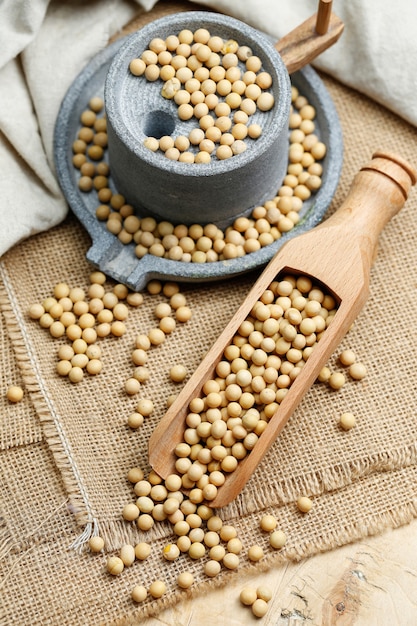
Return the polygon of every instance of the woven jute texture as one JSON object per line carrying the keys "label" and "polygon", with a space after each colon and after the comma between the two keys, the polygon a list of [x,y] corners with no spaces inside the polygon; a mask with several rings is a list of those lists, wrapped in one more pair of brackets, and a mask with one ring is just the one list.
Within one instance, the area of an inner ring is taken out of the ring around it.
{"label": "woven jute texture", "polygon": [[[165,411],[167,397],[180,388],[168,379],[168,367],[179,362],[192,372],[229,319],[256,278],[257,273],[216,283],[180,286],[193,313],[191,320],[178,326],[162,345],[150,349],[148,365],[152,375],[136,397],[125,394],[124,383],[133,371],[131,354],[136,336],[158,325],[153,309],[165,296],[145,293],[143,305],[130,309],[125,336],[101,339],[103,372],[76,385],[56,375],[57,350],[66,340],[57,340],[27,316],[29,306],[50,296],[55,284],[62,281],[87,291],[92,268],[84,258],[91,241],[81,226],[71,214],[61,226],[23,242],[1,259],[1,347],[0,514],[1,624],[134,624],[185,597],[224,583],[239,573],[223,570],[215,580],[204,577],[202,563],[183,556],[172,564],[162,560],[161,549],[173,539],[169,523],[158,523],[146,534],[121,518],[122,506],[136,500],[126,474],[135,465],[148,472],[147,439]],[[328,365],[334,371],[344,371],[337,358],[343,348],[351,348],[369,370],[363,381],[349,380],[339,392],[318,383],[311,389],[240,496],[219,512],[223,519],[236,527],[244,544],[239,571],[271,567],[275,563],[300,559],[409,522],[417,513],[414,484],[417,478],[416,422],[417,394],[415,383],[417,329],[416,226],[417,195],[414,189],[404,209],[389,223],[380,237],[378,254],[371,274],[371,292],[368,303]],[[416,130],[366,98],[323,75],[340,117],[345,141],[344,168],[330,214],[341,203],[356,172],[378,148],[397,152],[417,164]],[[145,540],[153,545],[147,562],[137,562],[116,578],[105,572],[106,554],[116,554],[122,545]],[[275,553],[259,529],[259,519],[264,512],[274,513],[288,538],[287,546]],[[129,597],[134,584],[149,586],[154,579],[165,579],[168,591],[162,600],[148,600],[136,607]],[[126,422],[141,396],[153,399],[155,410],[139,430],[129,429]],[[96,531],[106,540],[105,554],[91,555],[82,543]],[[12,383],[24,386],[24,401],[13,406],[5,400],[3,391]],[[174,582],[179,571],[190,570],[197,579],[191,591],[180,591]],[[301,493],[314,497],[314,508],[307,517],[299,513],[294,502]],[[357,426],[347,433],[338,427],[338,417],[347,410],[357,415]],[[264,546],[265,558],[255,566],[245,557],[248,546],[256,543]],[[166,4],[144,17],[143,23],[166,12]],[[190,6],[172,4],[169,11]],[[107,291],[115,285],[108,281]]]}

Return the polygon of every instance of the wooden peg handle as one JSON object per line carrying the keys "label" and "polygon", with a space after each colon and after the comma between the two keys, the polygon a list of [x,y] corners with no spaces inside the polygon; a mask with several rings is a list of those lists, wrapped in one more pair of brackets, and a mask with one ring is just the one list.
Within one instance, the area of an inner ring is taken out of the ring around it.
{"label": "wooden peg handle", "polygon": [[[331,46],[338,40],[342,33],[344,28],[344,23],[335,14],[331,12],[331,3],[326,0],[320,0],[319,10],[318,14],[313,15],[282,38],[275,44],[275,48],[280,54],[287,68],[288,73],[291,74],[305,66],[312,61],[320,54]],[[320,30],[324,29],[323,33],[318,31],[317,26]]]}
{"label": "wooden peg handle", "polygon": [[315,29],[319,35],[323,35],[328,32],[329,27],[332,8],[332,0],[319,0],[318,12],[317,12]]}

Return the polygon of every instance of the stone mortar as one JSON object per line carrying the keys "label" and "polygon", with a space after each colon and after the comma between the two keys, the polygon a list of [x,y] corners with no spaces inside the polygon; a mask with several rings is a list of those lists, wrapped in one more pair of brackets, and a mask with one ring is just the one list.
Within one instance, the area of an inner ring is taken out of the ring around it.
{"label": "stone mortar", "polygon": [[[87,259],[96,267],[118,282],[124,283],[134,290],[142,290],[151,279],[170,280],[199,283],[222,279],[228,279],[259,268],[267,263],[286,241],[311,229],[322,220],[330,204],[337,187],[343,164],[343,136],[336,108],[323,82],[310,65],[291,75],[291,81],[317,110],[315,122],[317,135],[328,147],[323,163],[322,187],[310,199],[304,202],[300,215],[301,219],[297,226],[272,244],[250,254],[230,260],[211,263],[184,263],[154,256],[149,254],[141,259],[136,258],[133,244],[126,246],[107,230],[106,225],[97,219],[95,214],[98,202],[96,194],[81,192],[78,185],[80,173],[73,165],[72,145],[81,127],[80,115],[88,106],[89,100],[95,96],[104,97],[104,86],[107,74],[114,57],[127,39],[123,38],[104,48],[85,66],[70,86],[64,98],[56,121],[54,135],[54,156],[59,183],[70,207],[91,237],[91,246],[87,252]],[[109,184],[113,191],[117,191],[110,174]]]}
{"label": "stone mortar", "polygon": [[[246,215],[257,205],[274,196],[285,175],[288,162],[288,122],[291,100],[291,86],[287,70],[280,56],[270,41],[259,32],[236,19],[214,13],[195,11],[171,15],[153,22],[129,37],[115,56],[110,66],[105,83],[105,104],[108,121],[108,148],[111,171],[116,187],[136,209],[140,215],[152,215],[159,220],[167,220],[173,223],[202,224],[213,222],[223,228],[240,215]],[[155,136],[188,134],[193,127],[198,127],[198,120],[181,121],[178,117],[176,103],[161,96],[162,81],[148,82],[145,77],[133,76],[129,70],[129,61],[140,56],[154,37],[165,38],[184,29],[204,28],[226,40],[234,39],[241,45],[248,45],[262,61],[263,69],[271,74],[273,81],[271,89],[275,100],[275,106],[268,112],[257,111],[249,120],[261,124],[263,132],[259,140],[246,139],[247,151],[223,161],[213,157],[209,164],[188,164],[170,160],[160,152],[154,153],[142,144],[147,136]]]}

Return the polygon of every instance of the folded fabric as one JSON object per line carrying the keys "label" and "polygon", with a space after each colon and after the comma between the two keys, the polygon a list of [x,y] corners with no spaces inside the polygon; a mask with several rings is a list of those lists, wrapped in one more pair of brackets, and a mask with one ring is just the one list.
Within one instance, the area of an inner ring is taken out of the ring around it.
{"label": "folded fabric", "polygon": [[98,3],[93,1],[51,2],[46,12],[47,0],[24,2],[10,0],[0,7],[0,95],[0,256],[11,247],[26,237],[46,230],[58,224],[65,218],[68,208],[55,176],[53,153],[53,137],[55,122],[64,95],[76,76],[96,53],[107,45],[109,38],[138,12],[138,4],[127,0],[108,0]]}
{"label": "folded fabric", "polygon": [[[40,0],[24,1],[4,0],[0,9],[0,141],[0,255],[21,240],[58,224],[66,216],[67,206],[54,174],[53,149],[53,136],[55,120],[64,95],[73,80],[93,56],[106,45],[109,38],[139,10],[150,10],[158,0],[105,0],[98,3],[93,0],[77,0],[70,2]],[[340,40],[313,63],[316,67],[329,73],[345,84],[371,97],[417,127],[417,77],[410,59],[417,57],[417,40],[414,33],[417,20],[417,5],[409,0],[400,0],[394,5],[388,0],[348,1],[334,0],[333,11],[345,22],[345,30]],[[278,39],[307,18],[317,10],[317,0],[280,0],[249,0],[234,4],[226,0],[200,0],[201,8],[209,7],[238,18]]]}

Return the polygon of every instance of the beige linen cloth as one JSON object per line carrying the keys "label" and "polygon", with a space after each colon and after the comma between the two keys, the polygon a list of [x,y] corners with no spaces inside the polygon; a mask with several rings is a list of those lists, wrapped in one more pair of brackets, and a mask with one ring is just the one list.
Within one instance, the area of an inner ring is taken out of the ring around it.
{"label": "beige linen cloth", "polygon": [[[91,241],[71,213],[63,222],[7,250],[0,263],[0,355],[0,624],[70,625],[132,625],[183,598],[226,583],[240,572],[303,558],[403,524],[417,517],[416,365],[417,266],[416,229],[417,194],[414,188],[404,209],[384,228],[371,278],[371,294],[367,305],[329,364],[334,371],[343,371],[337,357],[343,348],[352,348],[369,370],[363,382],[349,380],[339,393],[319,383],[312,388],[240,496],[220,513],[224,520],[236,526],[244,545],[238,573],[224,570],[213,580],[206,579],[200,562],[184,557],[173,563],[164,563],[160,551],[172,538],[170,527],[162,522],[145,535],[121,518],[121,509],[135,498],[125,475],[133,465],[147,470],[147,440],[165,409],[166,397],[179,389],[168,377],[168,366],[182,362],[191,373],[233,313],[255,279],[257,273],[213,284],[182,286],[194,316],[149,355],[151,378],[139,394],[153,399],[156,411],[137,432],[128,428],[125,421],[138,400],[124,394],[123,384],[132,371],[130,356],[136,335],[156,325],[153,309],[163,298],[145,293],[143,306],[130,310],[126,336],[102,340],[104,372],[75,386],[56,376],[57,348],[61,344],[27,316],[28,307],[50,295],[54,284],[61,281],[87,289],[91,268],[84,257]],[[345,158],[340,183],[329,214],[343,201],[353,176],[377,148],[394,151],[417,164],[416,128],[381,105],[330,77],[322,75],[339,114],[345,139]],[[60,16],[61,36],[66,42],[67,52],[49,59],[49,75],[67,63],[75,74],[90,57],[73,62],[78,53],[74,37],[82,41],[87,32],[99,47],[107,42],[97,24],[98,16],[113,28],[123,25],[118,12],[101,13],[100,3],[77,5],[81,16],[88,17],[91,30],[72,19],[74,3],[51,3],[48,12]],[[105,572],[106,554],[117,554],[123,542],[150,541],[153,550],[147,562],[137,562],[115,579]],[[22,131],[21,148],[32,155],[32,193],[54,206],[61,202],[58,190],[45,192],[52,179],[35,177],[43,164],[35,158],[35,146],[45,148],[44,165],[52,162],[51,143],[34,132],[33,155]],[[273,513],[289,539],[283,550],[276,552],[268,546],[268,537],[259,530],[259,519],[264,512]],[[156,577],[165,580],[168,593],[159,601],[148,599],[138,607],[129,598],[135,584],[149,585]],[[50,93],[57,112],[60,97],[52,79],[40,86],[33,78],[33,107]],[[105,554],[93,555],[82,548],[86,538],[98,531],[106,541]],[[7,402],[3,393],[9,384],[21,384],[25,391],[23,401],[15,406]],[[178,589],[175,576],[185,569],[193,572],[197,583],[187,593]],[[357,427],[344,433],[337,424],[340,414],[348,409],[358,416]],[[298,512],[294,501],[302,493],[312,496],[315,508],[306,517]],[[255,543],[263,546],[266,557],[257,565],[250,564],[245,553]],[[189,5],[159,2],[149,19]],[[53,118],[42,118],[43,137],[52,138]],[[9,198],[9,225],[18,220],[13,198]],[[55,21],[43,43],[53,36],[61,48]],[[36,60],[35,50],[19,69],[23,93],[23,66]],[[31,101],[27,98],[27,115],[35,125]],[[138,7],[128,6],[122,17],[129,19]],[[15,153],[16,179],[23,162]],[[40,29],[48,29],[48,13]],[[21,192],[16,186],[14,200]]]}

